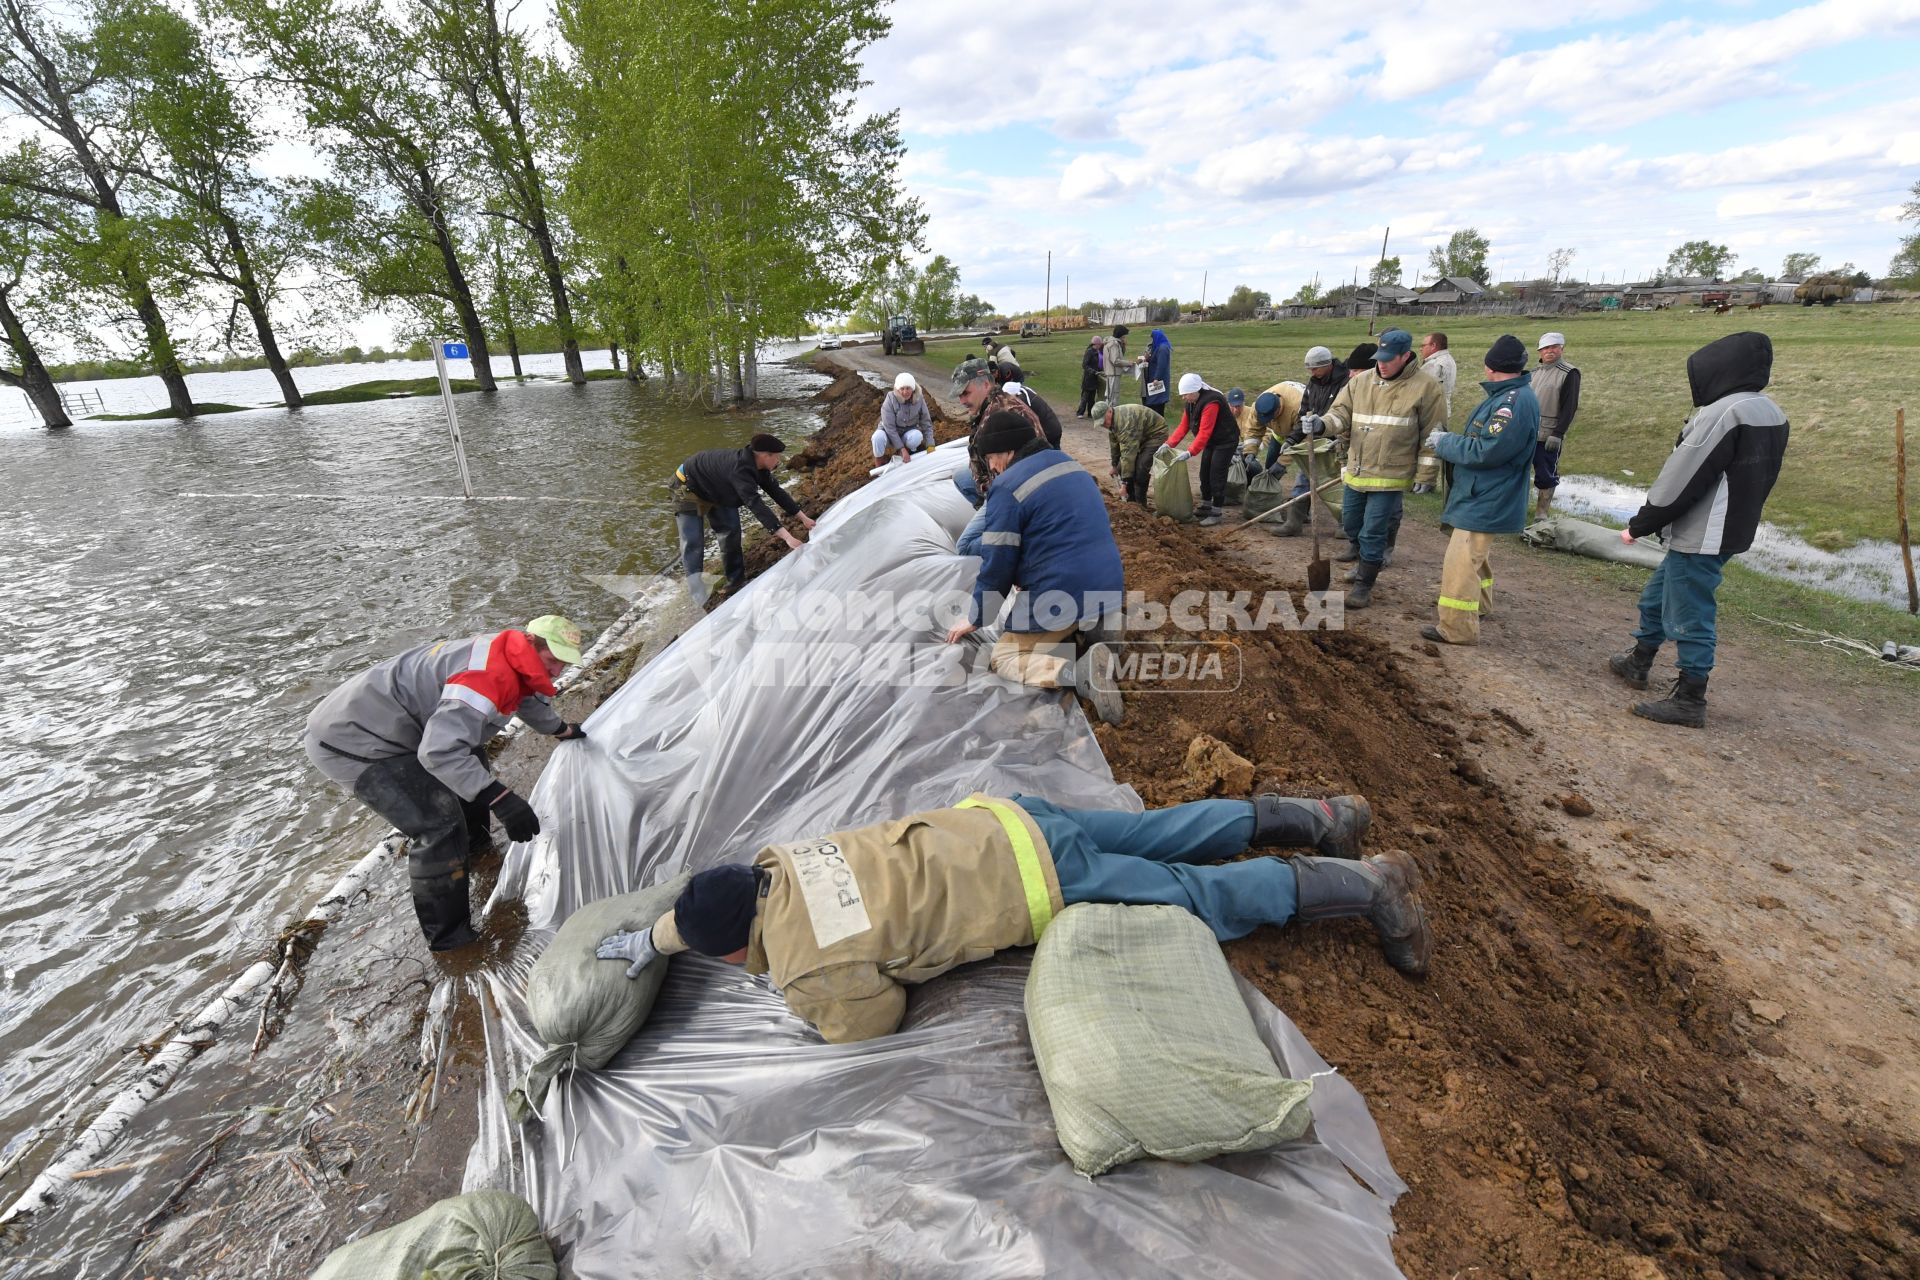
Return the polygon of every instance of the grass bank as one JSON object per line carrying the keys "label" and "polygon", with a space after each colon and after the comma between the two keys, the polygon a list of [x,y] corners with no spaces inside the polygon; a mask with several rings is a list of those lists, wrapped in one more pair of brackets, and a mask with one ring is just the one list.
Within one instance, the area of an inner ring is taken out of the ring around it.
{"label": "grass bank", "polygon": [[[1461,421],[1477,395],[1471,385],[1487,347],[1500,333],[1515,332],[1531,347],[1542,332],[1555,328],[1568,336],[1567,356],[1583,373],[1581,407],[1561,463],[1566,474],[1593,474],[1644,486],[1658,472],[1691,408],[1685,374],[1686,355],[1714,338],[1747,328],[1766,332],[1776,344],[1771,391],[1792,421],[1792,443],[1766,516],[1816,545],[1833,551],[1864,538],[1893,539],[1896,532],[1893,430],[1895,408],[1905,402],[1911,418],[1920,419],[1920,391],[1913,371],[1920,362],[1920,302],[1808,309],[1784,304],[1718,315],[1688,311],[1540,316],[1449,317],[1441,320],[1460,366],[1462,386],[1456,394],[1455,419]],[[1166,327],[1174,345],[1173,374],[1196,370],[1223,390],[1237,385],[1252,393],[1282,379],[1302,376],[1302,356],[1310,345],[1325,344],[1342,357],[1367,336],[1365,319],[1229,323]],[[1077,402],[1084,331],[1015,343],[1030,380],[1056,407]],[[979,351],[978,342],[952,340],[928,344],[930,358],[952,362]],[[1914,423],[1909,485],[1920,488],[1920,426]],[[1377,328],[1400,324],[1424,333],[1420,317],[1384,316]],[[1128,342],[1132,354],[1144,353],[1147,326],[1139,326]]]}
{"label": "grass bank", "polygon": [[[176,419],[176,415],[170,407],[136,414],[91,414],[87,420],[114,422],[149,421]],[[242,406],[220,403],[196,404],[196,416],[202,416],[245,411],[255,406]]]}

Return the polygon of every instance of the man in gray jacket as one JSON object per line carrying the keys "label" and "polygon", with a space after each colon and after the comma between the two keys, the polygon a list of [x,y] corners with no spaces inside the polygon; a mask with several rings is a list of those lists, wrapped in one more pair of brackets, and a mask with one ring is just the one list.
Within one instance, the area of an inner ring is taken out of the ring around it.
{"label": "man in gray jacket", "polygon": [[431,951],[445,951],[468,945],[478,938],[470,925],[467,874],[471,851],[487,842],[490,816],[497,813],[512,840],[529,841],[541,831],[537,816],[526,801],[489,775],[483,748],[516,715],[535,730],[565,741],[586,737],[579,725],[564,722],[550,705],[559,673],[580,659],[581,629],[563,617],[547,614],[518,629],[419,646],[381,663],[337,688],[308,716],[303,747],[318,769],[406,835],[415,912]]}
{"label": "man in gray jacket", "polygon": [[1535,521],[1543,519],[1550,511],[1554,492],[1560,481],[1559,460],[1565,439],[1576,417],[1581,389],[1581,371],[1564,358],[1565,336],[1557,331],[1542,334],[1537,348],[1538,366],[1532,373],[1532,384],[1540,403],[1540,422],[1534,463],[1536,499]]}
{"label": "man in gray jacket", "polygon": [[1621,536],[1629,542],[1664,530],[1668,552],[1643,591],[1634,647],[1609,659],[1609,669],[1637,690],[1648,688],[1651,665],[1663,641],[1673,639],[1677,649],[1678,680],[1666,698],[1634,704],[1632,713],[1654,721],[1697,728],[1705,726],[1707,684],[1716,649],[1716,594],[1727,560],[1752,546],[1765,502],[1779,474],[1789,435],[1789,421],[1780,406],[1766,395],[1773,354],[1769,337],[1756,331],[1727,335],[1693,353],[1686,366],[1695,411],[1637,513]]}

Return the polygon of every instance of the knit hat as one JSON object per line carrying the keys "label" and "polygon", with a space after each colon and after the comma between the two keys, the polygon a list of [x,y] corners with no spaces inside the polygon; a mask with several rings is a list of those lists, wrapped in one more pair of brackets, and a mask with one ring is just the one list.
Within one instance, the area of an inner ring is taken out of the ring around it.
{"label": "knit hat", "polygon": [[981,455],[1016,451],[1036,438],[1031,422],[1024,416],[1010,409],[1000,409],[987,416],[974,438],[975,446]]}
{"label": "knit hat", "polygon": [[914,375],[909,372],[903,371],[896,375],[893,386],[895,390],[906,389],[917,389],[918,385]]}
{"label": "knit hat", "polygon": [[1112,407],[1107,401],[1101,400],[1092,405],[1091,416],[1094,421],[1103,421]]}
{"label": "knit hat", "polygon": [[1346,367],[1352,371],[1360,371],[1371,367],[1376,359],[1378,348],[1374,342],[1362,342],[1353,349],[1346,361]]}
{"label": "knit hat", "polygon": [[1113,330],[1114,337],[1123,339],[1131,332],[1127,325],[1117,325]]}
{"label": "knit hat", "polygon": [[1229,406],[1236,409],[1244,406],[1246,397],[1243,389],[1235,387],[1229,390],[1226,395],[1226,400]]}
{"label": "knit hat", "polygon": [[786,447],[782,441],[773,435],[765,433],[760,433],[753,436],[749,443],[750,450],[757,453],[783,454]]}
{"label": "knit hat", "polygon": [[1308,369],[1330,367],[1334,362],[1334,356],[1330,349],[1324,346],[1316,345],[1308,350],[1305,357],[1305,365]]}
{"label": "knit hat", "polygon": [[1273,392],[1264,392],[1256,399],[1255,404],[1256,417],[1259,423],[1265,424],[1271,421],[1277,414],[1280,402],[1278,397]]}
{"label": "knit hat", "polygon": [[1518,373],[1526,369],[1527,353],[1520,339],[1510,334],[1502,334],[1487,351],[1484,362],[1486,368],[1495,372]]}
{"label": "knit hat", "polygon": [[1393,359],[1410,351],[1412,347],[1412,336],[1407,330],[1393,327],[1382,334],[1374,357],[1376,361],[1385,361]]}
{"label": "knit hat", "polygon": [[1181,375],[1178,384],[1178,393],[1183,396],[1189,394],[1199,392],[1205,385],[1201,376],[1196,372],[1186,372]]}
{"label": "knit hat", "polygon": [[751,865],[731,864],[695,873],[676,900],[673,908],[674,924],[689,949],[705,955],[718,957],[732,954],[747,945],[758,904],[758,874]]}

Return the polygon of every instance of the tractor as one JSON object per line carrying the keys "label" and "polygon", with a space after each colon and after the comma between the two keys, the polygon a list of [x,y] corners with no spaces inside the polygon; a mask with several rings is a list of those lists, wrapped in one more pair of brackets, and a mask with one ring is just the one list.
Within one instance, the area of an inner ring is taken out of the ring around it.
{"label": "tractor", "polygon": [[925,354],[925,342],[918,336],[913,317],[902,315],[889,318],[882,336],[883,351],[887,356],[900,355],[918,356]]}

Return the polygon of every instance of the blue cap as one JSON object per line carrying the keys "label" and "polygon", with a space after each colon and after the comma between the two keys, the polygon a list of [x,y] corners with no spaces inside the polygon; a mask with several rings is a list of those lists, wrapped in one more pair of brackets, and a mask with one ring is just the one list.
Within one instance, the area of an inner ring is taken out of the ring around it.
{"label": "blue cap", "polygon": [[1243,389],[1235,387],[1227,392],[1226,400],[1229,406],[1235,408],[1242,407],[1245,403],[1245,393]]}
{"label": "blue cap", "polygon": [[1279,404],[1279,399],[1274,393],[1269,391],[1261,394],[1255,401],[1256,419],[1263,424],[1270,421],[1278,412]]}
{"label": "blue cap", "polygon": [[1404,329],[1395,328],[1388,330],[1381,335],[1375,355],[1375,361],[1391,360],[1407,353],[1412,349],[1412,335]]}

